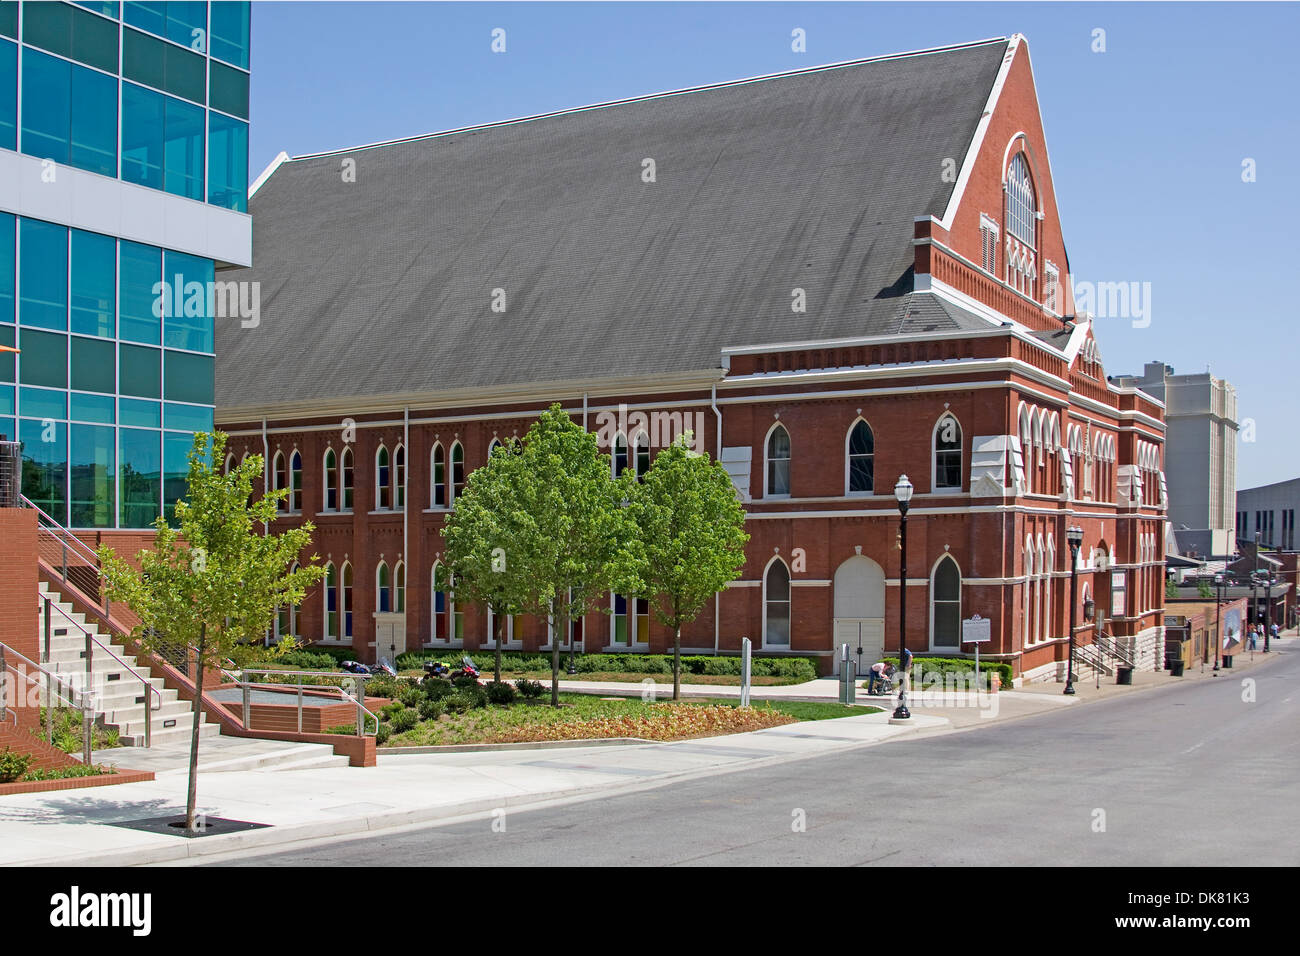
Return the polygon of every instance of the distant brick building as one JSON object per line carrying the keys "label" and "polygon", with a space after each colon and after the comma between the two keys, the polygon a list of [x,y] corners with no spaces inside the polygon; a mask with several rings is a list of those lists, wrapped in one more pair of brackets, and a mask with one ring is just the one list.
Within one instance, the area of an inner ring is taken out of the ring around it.
{"label": "distant brick building", "polygon": [[[683,427],[727,467],[744,501],[751,538],[745,570],[683,636],[690,651],[735,653],[746,635],[762,653],[810,655],[826,672],[841,641],[873,659],[898,646],[900,596],[906,594],[909,648],[959,656],[961,620],[977,614],[991,621],[993,641],[980,650],[1029,678],[1056,677],[1068,652],[1068,525],[1083,527],[1079,603],[1092,601],[1147,668],[1161,666],[1164,548],[1163,405],[1136,389],[1107,384],[1091,320],[1072,309],[1065,249],[1026,41],[1019,36],[665,94],[379,145],[278,161],[252,197],[255,268],[234,276],[262,283],[261,325],[218,328],[217,424],[232,434],[231,454],[264,453],[271,485],[293,489],[283,524],[312,519],[327,580],[281,620],[281,630],[355,650],[361,659],[424,647],[491,647],[489,620],[459,604],[441,566],[441,528],[469,470],[483,463],[495,439],[524,434],[538,412],[556,400],[590,430],[607,429],[612,468],[644,469],[667,438]],[[663,652],[672,642],[639,599],[610,594],[608,615],[592,615],[559,638],[585,649]],[[901,580],[895,481],[905,472],[913,482],[906,580]],[[507,646],[534,650],[550,642],[545,620],[510,621]]]}

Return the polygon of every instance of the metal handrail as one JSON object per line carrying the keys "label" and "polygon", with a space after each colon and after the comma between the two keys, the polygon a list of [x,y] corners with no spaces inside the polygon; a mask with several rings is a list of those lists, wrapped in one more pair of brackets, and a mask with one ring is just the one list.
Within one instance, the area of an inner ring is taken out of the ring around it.
{"label": "metal handrail", "polygon": [[[152,711],[161,709],[162,703],[161,692],[153,686],[151,681],[126,662],[82,625],[72,619],[62,608],[57,606],[50,594],[42,592],[41,597],[46,601],[44,653],[48,664],[50,652],[51,628],[49,608],[57,608],[66,620],[82,632],[85,640],[85,665],[87,686],[93,681],[93,653],[92,642],[100,647],[124,669],[141,682],[146,690],[144,702],[145,742],[146,748],[151,747],[152,739]],[[157,699],[157,707],[150,700],[150,693]]]}
{"label": "metal handrail", "polygon": [[1108,635],[1099,630],[1092,643],[1108,656],[1112,657],[1129,667],[1135,666],[1134,662],[1126,651],[1122,649],[1113,635]]}
{"label": "metal handrail", "polygon": [[[359,698],[355,697],[342,688],[334,685],[265,683],[237,680],[233,683],[242,690],[242,721],[245,729],[250,729],[251,715],[251,691],[255,689],[263,689],[275,692],[296,692],[298,733],[303,732],[303,703],[305,691],[336,691],[345,702],[351,702],[357,709],[358,715],[356,736],[374,736],[378,731],[380,718],[366,707]],[[247,673],[293,673],[349,677],[354,675],[327,672],[281,672],[257,669]],[[365,721],[363,715],[373,718],[375,725],[375,733],[368,732],[365,728]]]}
{"label": "metal handrail", "polygon": [[[5,698],[4,671],[10,670],[29,683],[39,686],[39,679],[28,673],[20,670],[8,661],[10,657],[15,658],[46,678],[46,725],[48,741],[53,745],[53,724],[54,696],[61,698],[69,705],[83,711],[83,762],[89,766],[91,762],[91,735],[90,731],[92,702],[93,695],[87,690],[78,691],[74,685],[64,680],[63,676],[47,669],[4,643],[0,643],[0,719],[7,719],[10,709]],[[74,696],[63,693],[65,686]],[[17,713],[15,708],[13,715],[17,727]]]}

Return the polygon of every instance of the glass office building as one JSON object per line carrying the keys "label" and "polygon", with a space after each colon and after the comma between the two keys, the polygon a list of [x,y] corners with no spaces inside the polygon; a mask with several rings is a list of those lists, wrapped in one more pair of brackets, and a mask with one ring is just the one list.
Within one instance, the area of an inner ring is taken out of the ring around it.
{"label": "glass office building", "polygon": [[24,443],[23,494],[72,529],[146,528],[183,494],[193,433],[213,427],[213,283],[222,268],[251,263],[251,226],[246,213],[248,184],[249,4],[237,2],[0,2],[0,344],[19,351],[0,351],[0,432]]}

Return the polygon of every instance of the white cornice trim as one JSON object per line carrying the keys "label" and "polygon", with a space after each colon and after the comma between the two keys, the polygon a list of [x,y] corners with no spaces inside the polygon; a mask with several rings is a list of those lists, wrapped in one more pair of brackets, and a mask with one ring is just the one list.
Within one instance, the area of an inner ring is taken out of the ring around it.
{"label": "white cornice trim", "polygon": [[282,150],[263,171],[257,178],[249,189],[247,198],[251,199],[261,187],[279,167],[284,162],[290,160],[289,154]]}
{"label": "white cornice trim", "polygon": [[1014,34],[1008,41],[1008,46],[972,139],[968,146],[958,178],[942,217],[937,221],[945,230],[950,229],[968,184],[1009,73],[1010,67],[1023,38],[1020,34]]}

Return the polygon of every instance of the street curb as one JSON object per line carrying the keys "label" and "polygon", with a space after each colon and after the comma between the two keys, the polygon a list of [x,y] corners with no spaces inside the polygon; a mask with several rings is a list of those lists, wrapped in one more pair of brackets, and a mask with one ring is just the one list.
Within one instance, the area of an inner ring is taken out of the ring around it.
{"label": "street curb", "polygon": [[554,741],[532,741],[486,744],[440,745],[388,748],[377,748],[376,757],[409,755],[486,752],[498,751],[559,749],[589,746],[601,747],[612,746],[636,746],[672,742],[637,738],[580,738]]}
{"label": "street curb", "polygon": [[[839,744],[811,753],[796,753],[758,758],[734,765],[668,772],[652,779],[621,785],[598,785],[482,799],[411,810],[396,810],[344,820],[280,826],[274,825],[224,836],[191,839],[172,837],[180,843],[77,856],[46,857],[10,865],[38,867],[61,866],[119,867],[166,863],[201,862],[203,858],[245,850],[279,846],[328,837],[352,836],[510,808],[523,810],[558,802],[575,802],[590,798],[625,795],[682,781],[801,761],[952,728],[948,718],[931,718],[943,724],[903,729],[878,739]],[[675,742],[652,742],[666,747]]]}

